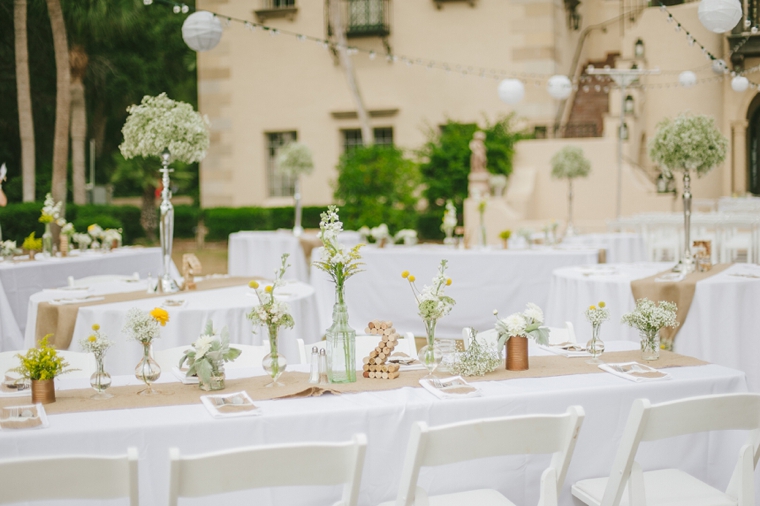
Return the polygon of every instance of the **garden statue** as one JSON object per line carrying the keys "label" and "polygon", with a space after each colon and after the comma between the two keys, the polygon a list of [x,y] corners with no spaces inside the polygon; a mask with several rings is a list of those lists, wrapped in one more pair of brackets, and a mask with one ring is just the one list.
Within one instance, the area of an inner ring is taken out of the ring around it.
{"label": "garden statue", "polygon": [[471,152],[469,182],[469,194],[471,198],[478,198],[485,197],[490,193],[489,176],[487,169],[487,160],[486,147],[484,143],[486,135],[483,131],[476,131],[469,145]]}

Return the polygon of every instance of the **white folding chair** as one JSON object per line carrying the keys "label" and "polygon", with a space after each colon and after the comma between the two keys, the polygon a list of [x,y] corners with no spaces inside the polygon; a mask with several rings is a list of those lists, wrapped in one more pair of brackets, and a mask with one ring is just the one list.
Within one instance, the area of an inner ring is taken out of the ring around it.
{"label": "white folding chair", "polygon": [[71,500],[129,498],[130,506],[138,506],[138,453],[136,448],[127,448],[127,454],[113,457],[87,456],[70,456],[4,460],[0,460],[0,504],[16,503],[29,501],[73,499]]}
{"label": "white folding chair", "polygon": [[[369,355],[369,353],[377,347],[381,337],[374,335],[357,335],[355,342],[355,357],[357,370],[363,367],[363,358]],[[417,358],[417,351],[414,336],[411,332],[406,332],[399,341],[393,352],[398,352],[406,354],[413,358]],[[327,341],[320,341],[316,343],[305,344],[303,339],[297,339],[297,346],[301,364],[309,364],[312,348],[316,346],[320,350],[325,348]]]}
{"label": "white folding chair", "polygon": [[[268,340],[264,340],[264,344],[260,345],[246,345],[231,343],[230,346],[241,350],[240,356],[232,362],[225,362],[225,368],[228,369],[244,367],[260,366],[264,357],[270,353],[270,346]],[[185,351],[192,347],[187,345],[154,352],[154,357],[162,371],[170,371],[174,367],[178,367],[179,362]]]}
{"label": "white folding chair", "polygon": [[336,443],[312,443],[276,445],[236,449],[182,458],[177,448],[170,448],[170,479],[169,506],[177,506],[179,497],[200,497],[250,489],[286,486],[344,485],[342,499],[334,506],[353,506],[357,504],[367,442],[365,434],[355,434],[350,442]]}
{"label": "white folding chair", "polygon": [[539,504],[543,506],[556,506],[558,494],[562,487],[585,413],[581,406],[571,406],[563,415],[542,415],[483,419],[431,428],[424,421],[413,424],[398,493],[396,500],[383,503],[379,506],[411,506],[423,504],[433,506],[515,506],[497,490],[485,489],[458,492],[430,497],[425,490],[416,486],[421,466],[438,466],[482,458],[520,454],[540,454],[553,453],[550,465],[542,474]]}
{"label": "white folding chair", "polygon": [[[572,486],[572,494],[586,504],[591,505],[617,506],[623,503],[633,506],[655,505],[659,506],[678,505],[701,506],[755,506],[753,475],[760,453],[760,394],[730,394],[698,397],[652,405],[646,398],[634,401],[609,478],[598,478],[579,481]],[[737,464],[725,493],[718,490],[678,469],[667,469],[643,472],[640,465],[634,460],[640,442],[657,440],[712,430],[751,430],[747,443],[740,450]],[[623,497],[626,487],[628,491],[627,497]]]}

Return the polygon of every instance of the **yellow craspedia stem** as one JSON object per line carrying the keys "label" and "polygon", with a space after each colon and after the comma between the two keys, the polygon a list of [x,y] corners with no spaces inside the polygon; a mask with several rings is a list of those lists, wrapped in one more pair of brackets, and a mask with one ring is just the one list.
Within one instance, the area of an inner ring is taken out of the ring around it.
{"label": "yellow craspedia stem", "polygon": [[605,302],[601,301],[598,304],[598,305],[600,308],[604,308],[606,306]]}
{"label": "yellow craspedia stem", "polygon": [[161,308],[157,307],[150,312],[151,316],[159,322],[164,327],[169,320],[169,315],[167,311]]}
{"label": "yellow craspedia stem", "polygon": [[94,331],[98,331],[100,328],[99,324],[93,324],[92,326],[92,330]]}
{"label": "yellow craspedia stem", "polygon": [[98,338],[94,335],[90,335],[88,338],[88,341],[91,342],[95,342],[97,339]]}
{"label": "yellow craspedia stem", "polygon": [[452,283],[452,279],[450,278],[449,277],[446,281],[446,286],[450,286]]}
{"label": "yellow craspedia stem", "polygon": [[271,293],[273,289],[272,285],[268,285],[265,287],[265,291],[268,293]]}
{"label": "yellow craspedia stem", "polygon": [[404,270],[401,275],[403,279],[404,277],[405,279],[409,277],[409,272],[408,270]]}
{"label": "yellow craspedia stem", "polygon": [[593,305],[592,304],[589,308],[589,310],[594,310],[597,308]]}
{"label": "yellow craspedia stem", "polygon": [[415,276],[411,275],[409,275],[407,279],[408,279],[409,282],[414,282],[416,280]]}
{"label": "yellow craspedia stem", "polygon": [[249,287],[253,289],[257,289],[260,285],[259,284],[256,280],[251,280],[248,284]]}

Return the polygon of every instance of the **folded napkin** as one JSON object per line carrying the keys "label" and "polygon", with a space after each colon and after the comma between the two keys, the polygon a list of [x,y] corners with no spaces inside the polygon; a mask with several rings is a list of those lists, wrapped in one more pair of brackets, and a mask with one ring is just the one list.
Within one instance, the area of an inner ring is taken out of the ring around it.
{"label": "folded napkin", "polygon": [[431,379],[420,379],[419,382],[422,387],[440,399],[451,399],[477,397],[481,395],[480,390],[476,387],[468,383],[460,376],[456,376],[442,379],[437,378]]}
{"label": "folded napkin", "polygon": [[5,376],[0,386],[0,397],[17,397],[30,395],[30,386],[29,382],[19,375],[14,373],[10,373],[6,372]]}
{"label": "folded napkin", "polygon": [[617,376],[635,382],[644,382],[669,379],[673,378],[669,374],[658,370],[646,365],[635,362],[626,362],[624,363],[608,363],[600,364],[598,368]]}
{"label": "folded napkin", "polygon": [[549,345],[539,345],[539,348],[561,356],[570,357],[587,357],[591,356],[584,346],[576,343],[559,343],[561,344]]}
{"label": "folded napkin", "polygon": [[671,273],[665,273],[658,276],[653,280],[656,282],[679,282],[683,280],[686,274],[684,273],[669,272]]}
{"label": "folded napkin", "polygon": [[402,352],[395,352],[387,359],[386,363],[391,364],[399,364],[399,371],[404,372],[402,371],[422,370],[426,368],[423,363],[417,359],[415,359],[406,354]]}
{"label": "folded napkin", "polygon": [[187,305],[187,300],[183,299],[165,299],[161,304],[162,307],[167,309],[174,308],[183,307]]}
{"label": "folded napkin", "polygon": [[86,297],[73,298],[69,298],[55,299],[49,302],[52,305],[64,305],[79,304],[93,302],[97,301],[104,300],[104,297],[100,296],[84,296]]}
{"label": "folded napkin", "polygon": [[617,275],[621,273],[615,268],[603,265],[597,266],[580,266],[576,269],[581,272],[584,276],[596,276],[613,275]]}
{"label": "folded napkin", "polygon": [[200,398],[203,404],[214,418],[224,418],[246,416],[253,416],[261,414],[261,409],[254,405],[251,399],[245,391],[235,392],[235,393],[216,395],[205,395]]}
{"label": "folded napkin", "polygon": [[39,428],[47,428],[49,425],[45,411],[41,404],[32,405],[10,406],[0,408],[0,429],[8,430]]}

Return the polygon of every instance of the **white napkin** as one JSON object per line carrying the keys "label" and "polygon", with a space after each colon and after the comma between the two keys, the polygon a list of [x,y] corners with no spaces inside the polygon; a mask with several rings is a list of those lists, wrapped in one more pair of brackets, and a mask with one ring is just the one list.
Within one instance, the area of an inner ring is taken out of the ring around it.
{"label": "white napkin", "polygon": [[[599,365],[600,369],[633,382],[646,382],[673,379],[669,374],[646,365],[635,362],[627,362],[623,363],[604,363]],[[657,373],[658,377],[649,377],[641,375],[643,373]]]}
{"label": "white napkin", "polygon": [[482,394],[478,388],[468,383],[460,376],[445,378],[439,378],[440,385],[436,385],[433,380],[423,379],[419,380],[420,385],[439,399],[453,399],[474,397],[478,397]]}
{"label": "white napkin", "polygon": [[684,279],[685,275],[684,273],[678,273],[675,272],[671,273],[666,273],[662,275],[655,278],[654,282],[678,282]]}
{"label": "white napkin", "polygon": [[188,385],[200,383],[197,376],[192,376],[188,377],[186,374],[187,370],[182,370],[175,366],[171,368],[173,375],[184,384]]}
{"label": "white napkin", "polygon": [[[48,419],[43,404],[33,404],[3,407],[1,411],[5,415],[11,415],[6,418],[0,418],[0,430],[14,430],[37,429],[43,429],[49,427]],[[39,425],[30,427],[16,426],[14,422],[22,423],[37,419],[34,423]]]}
{"label": "white napkin", "polygon": [[[235,393],[216,395],[207,395],[201,396],[201,401],[213,418],[226,418],[246,416],[255,416],[261,414],[261,409],[255,406],[249,396],[245,391],[235,392]],[[253,409],[236,412],[223,412],[219,411],[218,406],[225,406],[223,405],[238,406],[247,406]]]}
{"label": "white napkin", "polygon": [[50,305],[61,305],[78,304],[104,300],[104,297],[88,296],[83,297],[75,298],[69,298],[57,299],[50,301]]}
{"label": "white napkin", "polygon": [[576,344],[574,345],[537,345],[542,349],[550,352],[559,355],[571,358],[574,357],[588,357],[592,355],[581,345]]}

